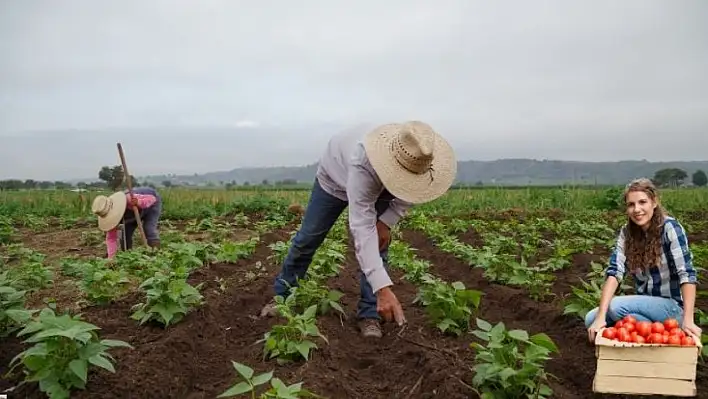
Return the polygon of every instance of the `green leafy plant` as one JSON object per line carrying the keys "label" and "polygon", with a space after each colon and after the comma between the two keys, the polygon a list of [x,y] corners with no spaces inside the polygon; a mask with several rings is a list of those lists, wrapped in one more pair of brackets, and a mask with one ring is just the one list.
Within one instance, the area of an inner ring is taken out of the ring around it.
{"label": "green leafy plant", "polygon": [[309,337],[319,337],[328,343],[327,338],[321,334],[316,324],[317,305],[313,305],[309,307],[302,313],[297,313],[294,311],[295,299],[291,294],[285,301],[281,296],[276,296],[276,306],[279,312],[288,322],[282,325],[274,325],[271,330],[264,334],[264,338],[257,342],[264,342],[264,356],[271,358],[277,358],[278,364],[282,364],[295,361],[301,358],[307,361],[312,349],[316,349],[317,345],[313,342],[309,340]]}
{"label": "green leafy plant", "polygon": [[86,268],[84,269],[82,279],[79,284],[80,288],[85,292],[87,299],[91,302],[99,304],[105,304],[123,295],[128,292],[130,280],[126,271],[122,269],[113,269],[106,267],[105,262],[97,262],[93,263],[86,263]]}
{"label": "green leafy plant", "polygon": [[[318,396],[302,388],[303,382],[293,384],[288,386],[284,383],[279,378],[275,377],[273,371],[262,373],[254,376],[255,372],[251,367],[234,361],[231,363],[243,381],[239,381],[216,398],[231,397],[248,393],[252,399],[292,399],[312,397],[317,398]],[[256,396],[256,388],[270,382],[271,387],[259,396]]]}
{"label": "green leafy plant", "polygon": [[427,313],[435,325],[444,333],[450,333],[459,335],[468,330],[470,322],[470,318],[475,310],[479,307],[483,293],[480,291],[466,289],[463,283],[458,281],[450,284],[442,281],[431,279],[425,279],[425,284],[420,287],[418,294],[413,303],[422,303],[425,307]]}
{"label": "green leafy plant", "polygon": [[327,313],[332,309],[338,312],[342,318],[346,316],[344,311],[339,302],[343,295],[340,291],[334,290],[330,290],[326,287],[319,284],[318,280],[308,279],[298,279],[298,286],[291,288],[291,294],[294,298],[294,302],[298,309],[306,309],[313,305],[317,306],[318,313],[323,315]]}
{"label": "green leafy plant", "polygon": [[97,332],[99,327],[81,320],[81,315],[72,316],[67,314],[57,316],[51,306],[41,310],[37,318],[28,323],[18,336],[33,334],[23,342],[34,345],[17,355],[11,362],[11,371],[21,364],[26,375],[24,382],[38,382],[40,390],[53,399],[62,399],[69,398],[70,392],[73,388],[85,389],[88,378],[88,369],[90,365],[98,366],[111,372],[116,372],[113,365],[114,359],[106,350],[113,347],[122,347],[133,348],[128,343],[119,340],[99,339]]}
{"label": "green leafy plant", "polygon": [[185,276],[177,273],[164,274],[157,271],[154,276],[144,281],[139,288],[146,291],[147,301],[133,306],[134,313],[130,317],[135,320],[139,320],[141,325],[150,320],[155,320],[165,327],[179,322],[192,310],[203,303],[203,297],[199,291],[203,283],[194,287],[187,283]]}
{"label": "green leafy plant", "polygon": [[0,337],[6,337],[18,330],[24,327],[31,318],[33,314],[37,312],[36,310],[29,310],[25,309],[25,299],[26,291],[16,289],[11,283],[7,270],[0,274]]}
{"label": "green leafy plant", "polygon": [[548,375],[544,369],[544,363],[550,359],[550,353],[558,352],[558,348],[548,335],[539,333],[529,337],[528,333],[523,330],[507,330],[503,322],[493,325],[478,318],[476,322],[478,328],[471,333],[487,344],[472,343],[471,347],[477,350],[475,359],[476,365],[472,368],[474,375],[472,383],[481,399],[490,399],[549,398],[552,394],[552,390],[547,384]]}

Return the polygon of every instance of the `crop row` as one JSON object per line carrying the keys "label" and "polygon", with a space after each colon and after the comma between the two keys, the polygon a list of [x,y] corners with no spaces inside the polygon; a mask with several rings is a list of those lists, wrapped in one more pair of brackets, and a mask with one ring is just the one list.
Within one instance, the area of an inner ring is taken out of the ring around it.
{"label": "crop row", "polygon": [[259,234],[239,242],[220,240],[209,242],[186,242],[183,236],[174,233],[166,235],[165,246],[157,251],[141,247],[128,252],[119,252],[113,260],[101,258],[62,258],[55,267],[46,261],[45,256],[20,244],[13,244],[5,247],[0,258],[0,333],[3,337],[16,336],[25,339],[25,344],[32,345],[12,359],[8,376],[19,371],[24,375],[24,383],[38,382],[40,390],[53,398],[66,398],[73,389],[85,389],[89,367],[96,366],[115,373],[114,360],[108,351],[114,347],[132,347],[124,341],[100,339],[98,327],[82,319],[81,315],[66,311],[58,314],[56,303],[50,299],[44,301],[44,307],[37,309],[26,308],[28,294],[51,285],[55,275],[59,274],[70,279],[79,290],[84,301],[91,305],[104,305],[122,298],[135,287],[145,296],[142,302],[134,304],[129,317],[141,324],[152,322],[167,328],[179,322],[189,313],[204,303],[204,295],[200,292],[203,283],[193,286],[186,282],[192,272],[210,263],[232,263],[250,256],[260,241],[259,235],[271,229],[283,227],[287,221],[282,215],[256,223],[254,227]]}

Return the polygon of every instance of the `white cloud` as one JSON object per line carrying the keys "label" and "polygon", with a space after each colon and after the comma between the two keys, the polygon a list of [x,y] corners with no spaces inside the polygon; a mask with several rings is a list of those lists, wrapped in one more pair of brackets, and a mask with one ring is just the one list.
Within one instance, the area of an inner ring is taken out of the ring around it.
{"label": "white cloud", "polygon": [[235,127],[242,128],[247,127],[252,128],[259,127],[260,123],[256,121],[246,120],[242,120],[235,123]]}

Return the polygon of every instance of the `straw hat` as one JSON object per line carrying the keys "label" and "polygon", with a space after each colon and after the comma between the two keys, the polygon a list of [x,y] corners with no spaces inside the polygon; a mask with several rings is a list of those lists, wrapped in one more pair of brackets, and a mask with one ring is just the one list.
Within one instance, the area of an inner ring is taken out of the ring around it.
{"label": "straw hat", "polygon": [[395,123],[379,126],[365,136],[364,145],[369,160],[386,189],[394,196],[408,202],[416,204],[432,201],[445,193],[451,186],[456,176],[457,162],[453,149],[446,140],[425,123],[417,121],[410,121],[401,124]]}
{"label": "straw hat", "polygon": [[117,192],[109,196],[99,195],[94,200],[92,206],[92,213],[98,217],[98,225],[100,230],[105,231],[111,230],[119,224],[124,215],[127,204],[127,195],[123,192]]}

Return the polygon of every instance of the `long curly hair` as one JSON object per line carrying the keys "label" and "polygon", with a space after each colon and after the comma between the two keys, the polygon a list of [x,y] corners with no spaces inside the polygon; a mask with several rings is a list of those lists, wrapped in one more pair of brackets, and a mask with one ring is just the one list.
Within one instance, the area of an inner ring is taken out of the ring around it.
{"label": "long curly hair", "polygon": [[624,192],[624,201],[626,203],[629,192],[644,192],[656,205],[648,227],[646,231],[638,225],[627,215],[627,228],[625,238],[625,251],[627,263],[631,268],[641,268],[648,269],[656,265],[658,268],[661,262],[662,248],[662,231],[663,223],[667,215],[667,211],[661,205],[657,189],[651,180],[646,178],[641,178],[632,181],[627,186]]}

